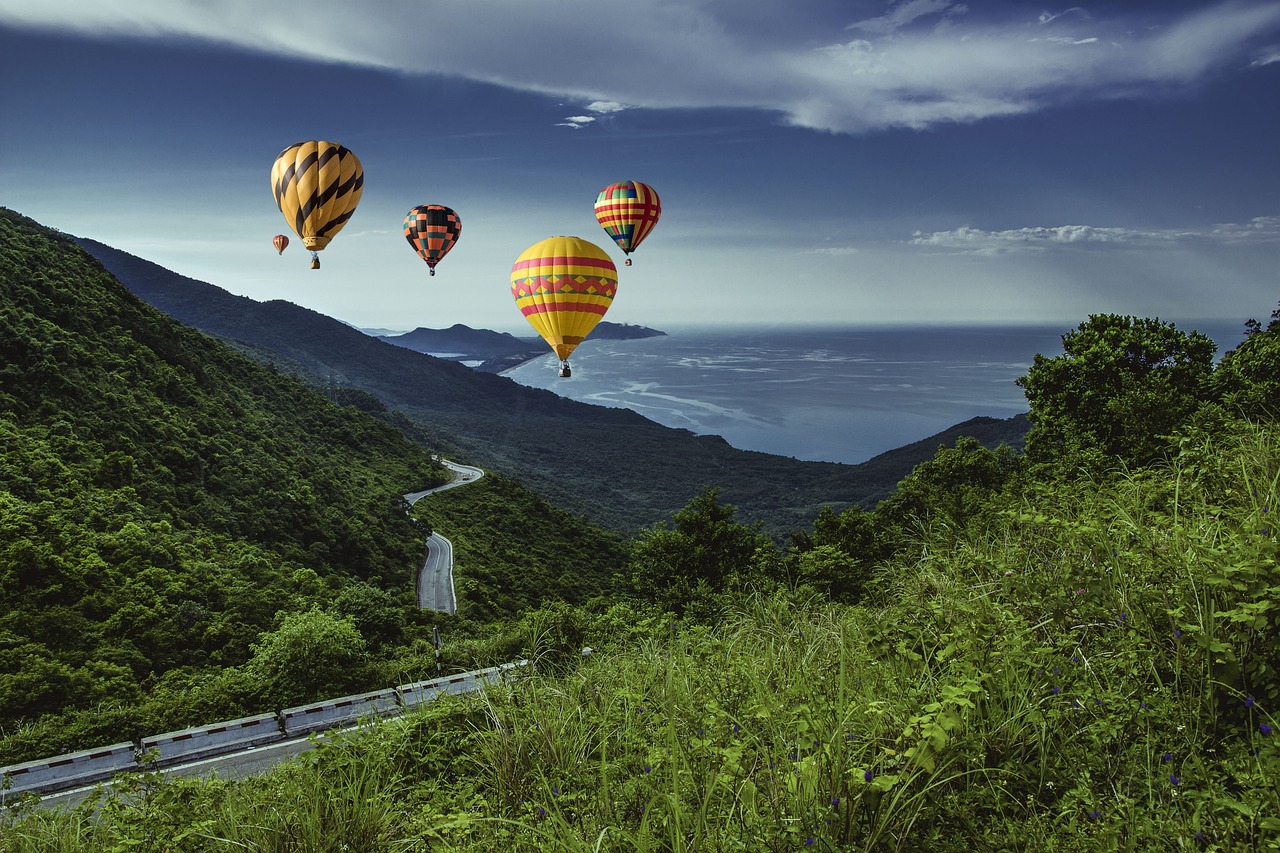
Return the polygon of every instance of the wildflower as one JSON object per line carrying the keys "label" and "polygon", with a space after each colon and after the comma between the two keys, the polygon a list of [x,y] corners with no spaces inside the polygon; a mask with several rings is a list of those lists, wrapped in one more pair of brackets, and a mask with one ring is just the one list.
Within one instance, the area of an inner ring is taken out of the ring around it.
{"label": "wildflower", "polygon": [[652,768],[649,764],[644,767],[643,773],[648,774],[652,772]]}
{"label": "wildflower", "polygon": [[1254,707],[1255,703],[1254,697],[1250,696],[1245,700],[1245,707],[1251,708]]}
{"label": "wildflower", "polygon": [[1162,758],[1163,762],[1167,762],[1172,760],[1174,756],[1170,753],[1165,753]]}
{"label": "wildflower", "polygon": [[544,818],[547,814],[547,810],[543,807],[539,806],[539,810],[540,816],[544,816]]}
{"label": "wildflower", "polygon": [[1124,613],[1121,613],[1117,619],[1117,624],[1122,624],[1128,616]]}
{"label": "wildflower", "polygon": [[864,772],[864,781],[868,783],[872,781],[874,777],[872,771],[869,769]]}
{"label": "wildflower", "polygon": [[637,709],[637,714],[641,714],[645,713],[645,708],[642,706],[638,706]]}
{"label": "wildflower", "polygon": [[1052,691],[1055,695],[1060,693],[1061,691],[1061,687],[1059,686],[1053,686]]}
{"label": "wildflower", "polygon": [[1170,778],[1171,785],[1175,786],[1175,787],[1179,785],[1181,780],[1175,775],[1171,773]]}
{"label": "wildflower", "polygon": [[812,846],[815,842],[815,838],[811,836],[805,839],[805,846]]}
{"label": "wildflower", "polygon": [[740,728],[738,724],[734,723],[731,728],[734,733],[740,732]]}
{"label": "wildflower", "polygon": [[1056,674],[1054,675],[1060,674],[1060,668],[1056,667],[1052,669],[1052,674]]}
{"label": "wildflower", "polygon": [[553,786],[553,794],[557,796],[560,794],[560,790],[557,786]]}
{"label": "wildflower", "polygon": [[1272,731],[1272,727],[1265,723],[1261,723],[1259,727],[1260,733],[1264,736],[1269,736]]}
{"label": "wildflower", "polygon": [[1084,588],[1080,588],[1076,590],[1076,594],[1077,596],[1084,595],[1086,591],[1086,589]]}
{"label": "wildflower", "polygon": [[832,806],[838,808],[841,802],[840,797],[837,796],[832,798],[831,802]]}
{"label": "wildflower", "polygon": [[1090,820],[1096,820],[1100,819],[1101,814],[1100,810],[1095,809],[1087,814]]}
{"label": "wildflower", "polygon": [[1179,629],[1175,629],[1174,636],[1176,638],[1180,638],[1183,632]]}
{"label": "wildflower", "polygon": [[1094,701],[1095,705],[1098,706],[1102,705],[1102,700],[1098,698],[1095,698]]}

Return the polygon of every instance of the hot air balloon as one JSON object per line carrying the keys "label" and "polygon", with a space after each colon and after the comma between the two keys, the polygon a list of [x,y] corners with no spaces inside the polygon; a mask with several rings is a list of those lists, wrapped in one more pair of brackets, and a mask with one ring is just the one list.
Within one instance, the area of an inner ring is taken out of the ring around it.
{"label": "hot air balloon", "polygon": [[448,207],[432,204],[416,206],[406,216],[403,223],[404,235],[409,244],[428,265],[431,277],[435,275],[435,266],[450,250],[460,236],[461,222],[457,213]]}
{"label": "hot air balloon", "polygon": [[276,159],[271,171],[272,192],[287,224],[303,241],[306,248],[311,251],[313,269],[319,269],[318,252],[324,249],[352,215],[361,197],[363,185],[363,172],[359,160],[351,151],[336,143],[312,140],[294,144],[284,149]]}
{"label": "hot air balloon", "polygon": [[[595,202],[595,215],[601,226],[627,255],[636,249],[655,226],[661,214],[661,204],[658,194],[648,185],[635,181],[624,181],[611,184],[600,191]],[[631,260],[628,256],[624,264],[631,265]]]}
{"label": "hot air balloon", "polygon": [[290,242],[287,236],[282,234],[278,234],[273,239],[273,245],[281,255]]}
{"label": "hot air balloon", "polygon": [[548,343],[562,362],[560,377],[570,377],[568,357],[593,329],[609,308],[617,288],[617,269],[603,249],[581,238],[569,236],[554,236],[532,245],[517,258],[511,270],[511,290],[517,306],[530,324]]}

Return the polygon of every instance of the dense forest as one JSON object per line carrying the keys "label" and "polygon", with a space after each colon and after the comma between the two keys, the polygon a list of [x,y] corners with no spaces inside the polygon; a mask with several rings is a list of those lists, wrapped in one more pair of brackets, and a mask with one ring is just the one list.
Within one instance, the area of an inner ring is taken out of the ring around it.
{"label": "dense forest", "polygon": [[[536,668],[482,698],[450,697],[402,720],[333,742],[261,779],[167,781],[145,774],[68,813],[14,806],[0,814],[0,840],[14,849],[507,850],[1264,850],[1280,846],[1280,753],[1274,731],[1280,706],[1280,556],[1273,516],[1280,494],[1280,310],[1267,323],[1247,321],[1243,343],[1216,362],[1214,342],[1159,320],[1096,314],[1063,335],[1063,355],[1037,358],[1023,379],[1032,425],[1024,446],[988,447],[962,436],[921,462],[875,505],[822,508],[781,542],[709,484],[664,519],[625,541],[561,510],[505,475],[427,497],[407,516],[395,497],[434,476],[430,456],[383,420],[320,395],[142,307],[66,240],[15,216],[3,222],[5,450],[0,523],[19,534],[0,541],[3,708],[45,683],[98,686],[78,707],[108,719],[119,702],[122,731],[146,715],[282,701],[364,676],[421,672],[429,625],[402,602],[426,525],[447,529],[460,551],[459,614],[432,618],[448,632],[452,667],[527,655]],[[228,461],[182,452],[186,444],[279,461],[275,477],[239,502],[223,492]],[[383,528],[376,556],[307,526],[328,511],[327,499]],[[5,722],[1,761],[61,735],[32,715],[61,707],[54,696]],[[248,645],[192,651],[218,624],[242,630]],[[229,589],[267,605],[245,616],[225,612]],[[83,735],[101,733],[71,708],[56,719]],[[83,329],[71,316],[83,295],[97,319]],[[250,520],[277,510],[289,514],[288,530]],[[187,396],[171,401],[156,391],[171,374]],[[197,415],[233,415],[220,433]],[[134,460],[122,467],[95,463],[115,451]],[[108,433],[101,426],[116,409],[131,416]],[[180,488],[175,466],[207,488]],[[176,633],[193,612],[203,633]],[[206,593],[208,579],[224,582],[222,600]],[[289,436],[264,451],[247,440]]]}
{"label": "dense forest", "polygon": [[[400,429],[350,404],[337,404],[296,380],[174,322],[134,297],[70,240],[7,211],[0,219],[0,632],[0,764],[213,718],[275,701],[266,679],[235,676],[235,668],[261,663],[263,637],[291,615],[317,612],[356,623],[375,606],[390,611],[392,622],[413,622],[413,577],[423,551],[424,527],[409,516],[401,494],[444,482],[449,476],[421,445],[407,439]],[[343,682],[360,684],[368,675],[356,669]],[[362,409],[378,411],[377,403],[357,398]],[[356,637],[372,645],[383,637]]]}

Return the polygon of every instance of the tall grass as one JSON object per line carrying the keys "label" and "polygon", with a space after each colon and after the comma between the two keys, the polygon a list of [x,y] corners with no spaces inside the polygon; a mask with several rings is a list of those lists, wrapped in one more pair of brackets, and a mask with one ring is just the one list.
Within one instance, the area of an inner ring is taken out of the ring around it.
{"label": "tall grass", "polygon": [[[779,591],[733,598],[711,625],[654,620],[627,633],[605,618],[582,629],[596,652],[492,690],[480,700],[456,698],[317,751],[308,761],[251,782],[161,784],[108,800],[94,811],[0,817],[0,844],[15,850],[711,850],[1280,850],[1280,754],[1275,745],[1280,577],[1272,518],[1280,493],[1280,454],[1273,434],[1256,426],[1233,432],[1189,443],[1167,468],[1035,488],[982,529],[922,528],[908,556],[879,568],[880,596],[874,606],[844,607]],[[526,653],[537,661],[554,637],[534,630]]]}

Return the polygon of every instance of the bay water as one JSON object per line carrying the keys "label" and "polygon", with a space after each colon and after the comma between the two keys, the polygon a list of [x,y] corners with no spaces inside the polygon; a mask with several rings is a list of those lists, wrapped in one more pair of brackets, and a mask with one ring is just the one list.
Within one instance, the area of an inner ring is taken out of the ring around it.
{"label": "bay water", "polygon": [[[522,385],[546,389],[576,401],[630,409],[666,426],[719,435],[735,447],[807,460],[853,463],[930,436],[975,416],[1007,418],[1028,409],[1023,392],[1013,382],[1027,373],[1037,352],[1050,358],[1062,354],[1061,336],[1069,326],[956,327],[792,328],[680,328],[660,337],[626,340],[586,340],[571,357],[572,378],[558,378],[558,361],[551,353],[503,373]],[[1199,329],[1230,349],[1242,336],[1220,323]]]}

